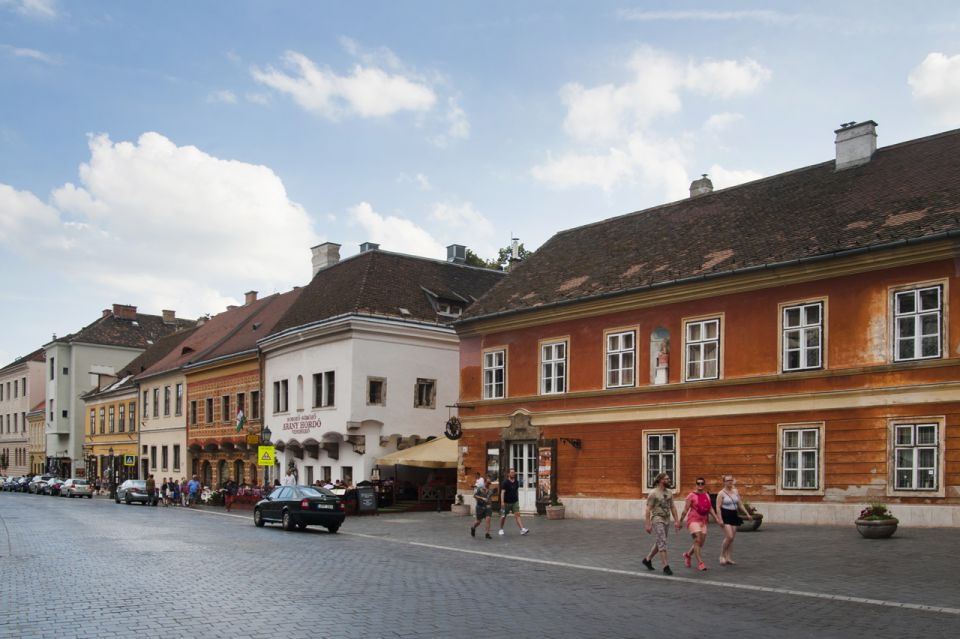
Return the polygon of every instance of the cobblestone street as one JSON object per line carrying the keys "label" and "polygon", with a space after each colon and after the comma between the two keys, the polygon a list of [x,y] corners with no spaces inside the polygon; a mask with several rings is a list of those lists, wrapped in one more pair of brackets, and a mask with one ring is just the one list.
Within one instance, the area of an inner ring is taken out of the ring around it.
{"label": "cobblestone street", "polygon": [[635,637],[660,635],[715,637],[953,637],[960,618],[960,591],[956,579],[955,537],[947,530],[906,528],[887,541],[863,541],[851,527],[798,527],[765,523],[759,532],[737,535],[733,568],[715,565],[721,535],[714,525],[709,533],[706,574],[684,568],[681,555],[688,537],[670,535],[673,578],[646,571],[639,561],[651,542],[639,522],[526,519],[531,535],[523,537],[509,520],[505,537],[471,539],[468,520],[445,513],[422,513],[348,518],[338,535],[321,529],[286,533],[278,527],[254,528],[249,512],[122,506],[105,499],[78,500],[0,493],[0,637],[265,637]]}

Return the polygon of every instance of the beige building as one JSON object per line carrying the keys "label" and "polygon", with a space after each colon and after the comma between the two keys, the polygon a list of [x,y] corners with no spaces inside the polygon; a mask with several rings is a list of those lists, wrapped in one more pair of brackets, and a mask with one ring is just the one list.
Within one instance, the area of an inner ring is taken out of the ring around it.
{"label": "beige building", "polygon": [[33,406],[44,399],[44,390],[43,379],[45,354],[42,348],[16,360],[0,370],[0,474],[8,476],[26,476],[30,470],[29,448],[27,415]]}

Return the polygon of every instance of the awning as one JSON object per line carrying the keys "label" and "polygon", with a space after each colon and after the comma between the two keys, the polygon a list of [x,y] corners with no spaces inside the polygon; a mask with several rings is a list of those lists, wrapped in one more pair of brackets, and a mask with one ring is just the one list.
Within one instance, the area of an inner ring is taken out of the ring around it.
{"label": "awning", "polygon": [[426,468],[456,468],[458,464],[458,453],[456,441],[442,436],[428,442],[383,456],[375,461],[379,465],[402,465]]}

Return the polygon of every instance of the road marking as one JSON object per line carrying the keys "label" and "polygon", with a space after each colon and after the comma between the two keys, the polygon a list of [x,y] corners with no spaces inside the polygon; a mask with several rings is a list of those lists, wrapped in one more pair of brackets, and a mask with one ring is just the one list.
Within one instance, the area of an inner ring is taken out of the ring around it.
{"label": "road marking", "polygon": [[960,615],[960,609],[956,608],[909,603],[798,590],[708,580],[704,580],[675,576],[669,576],[637,571],[601,567],[542,559],[508,555],[486,551],[472,550],[427,543],[383,538],[361,533],[341,532],[342,535],[361,537],[381,542],[388,542],[499,559],[611,574],[694,584],[715,587],[826,600],[846,602],[901,609],[956,615]]}

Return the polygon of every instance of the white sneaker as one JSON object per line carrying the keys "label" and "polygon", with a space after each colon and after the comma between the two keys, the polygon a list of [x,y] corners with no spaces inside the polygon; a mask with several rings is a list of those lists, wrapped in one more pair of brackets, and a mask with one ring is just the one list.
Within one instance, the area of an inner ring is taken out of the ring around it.
{"label": "white sneaker", "polygon": [[521,535],[526,535],[529,533],[529,529],[525,528],[522,528],[521,531]]}
{"label": "white sneaker", "polygon": [[502,529],[500,529],[498,533],[500,536],[504,536],[505,534],[504,530]]}

